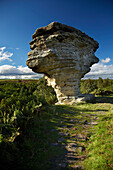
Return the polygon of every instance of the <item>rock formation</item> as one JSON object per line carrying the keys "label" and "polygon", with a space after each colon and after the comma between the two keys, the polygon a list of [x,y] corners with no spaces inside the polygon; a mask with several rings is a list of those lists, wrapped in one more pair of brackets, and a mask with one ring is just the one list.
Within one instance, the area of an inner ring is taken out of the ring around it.
{"label": "rock formation", "polygon": [[[79,86],[80,82],[80,80],[84,75],[90,71],[90,68],[93,64],[98,62],[99,60],[94,54],[97,49],[99,45],[95,40],[79,30],[69,26],[57,22],[53,22],[47,26],[39,28],[35,32],[32,37],[33,41],[30,42],[30,46],[31,50],[28,54],[28,58],[26,63],[34,72],[38,73],[42,73],[45,75],[45,79],[47,79],[48,85],[53,87],[56,93],[58,99],[58,103],[61,104],[71,104],[75,103],[80,100],[87,100],[87,96],[81,95]],[[88,98],[90,98],[89,95]]]}

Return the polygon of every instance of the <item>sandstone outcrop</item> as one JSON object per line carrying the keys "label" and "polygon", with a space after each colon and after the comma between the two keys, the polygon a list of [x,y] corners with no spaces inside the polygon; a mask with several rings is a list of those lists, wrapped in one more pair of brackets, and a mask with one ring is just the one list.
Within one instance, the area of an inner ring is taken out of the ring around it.
{"label": "sandstone outcrop", "polygon": [[[45,75],[45,79],[47,79],[48,85],[53,87],[56,93],[58,99],[58,103],[61,104],[71,104],[75,103],[81,99],[82,100],[88,100],[86,96],[81,95],[79,86],[80,82],[80,80],[84,75],[90,71],[90,68],[93,64],[98,62],[99,60],[94,54],[97,49],[99,46],[98,42],[97,42],[92,38],[88,36],[84,33],[77,29],[57,22],[53,22],[47,26],[39,28],[35,32],[32,37],[33,41],[30,42],[30,46],[31,50],[28,54],[28,58],[26,63],[34,72],[38,73],[42,73]],[[88,98],[89,100],[89,95]]]}

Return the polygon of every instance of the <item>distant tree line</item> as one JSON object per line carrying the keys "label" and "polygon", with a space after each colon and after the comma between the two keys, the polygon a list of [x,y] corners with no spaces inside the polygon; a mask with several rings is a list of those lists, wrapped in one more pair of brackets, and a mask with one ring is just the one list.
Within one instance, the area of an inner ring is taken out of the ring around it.
{"label": "distant tree line", "polygon": [[101,95],[109,95],[113,93],[113,80],[109,79],[102,79],[100,76],[99,79],[95,80],[90,79],[82,80],[81,79],[80,87],[81,93],[85,94],[92,93],[90,94]]}

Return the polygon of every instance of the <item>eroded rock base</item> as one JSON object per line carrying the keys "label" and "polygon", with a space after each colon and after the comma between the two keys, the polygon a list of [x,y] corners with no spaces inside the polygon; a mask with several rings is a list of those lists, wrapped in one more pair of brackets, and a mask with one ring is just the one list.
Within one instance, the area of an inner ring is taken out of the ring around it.
{"label": "eroded rock base", "polygon": [[73,105],[79,103],[85,103],[90,102],[91,103],[95,102],[95,96],[92,94],[83,94],[79,95],[79,96],[67,99],[65,99],[61,102],[58,102],[54,105],[66,105],[64,104]]}

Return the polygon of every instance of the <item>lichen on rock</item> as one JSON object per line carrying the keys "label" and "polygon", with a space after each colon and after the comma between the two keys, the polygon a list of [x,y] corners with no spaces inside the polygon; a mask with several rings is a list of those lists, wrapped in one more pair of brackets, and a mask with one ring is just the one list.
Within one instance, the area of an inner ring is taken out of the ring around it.
{"label": "lichen on rock", "polygon": [[[84,33],[77,29],[57,22],[53,22],[47,26],[39,28],[35,32],[32,37],[33,41],[30,42],[30,46],[31,50],[28,54],[28,58],[26,63],[34,72],[38,73],[42,73],[45,75],[45,79],[47,79],[48,85],[53,87],[56,93],[58,99],[58,103],[61,104],[72,104],[77,102],[79,97],[81,96],[79,85],[80,84],[80,80],[84,75],[90,71],[90,68],[93,64],[98,62],[100,60],[95,56],[95,52],[99,46],[98,42]],[[83,96],[82,94],[82,98],[83,100]]]}

